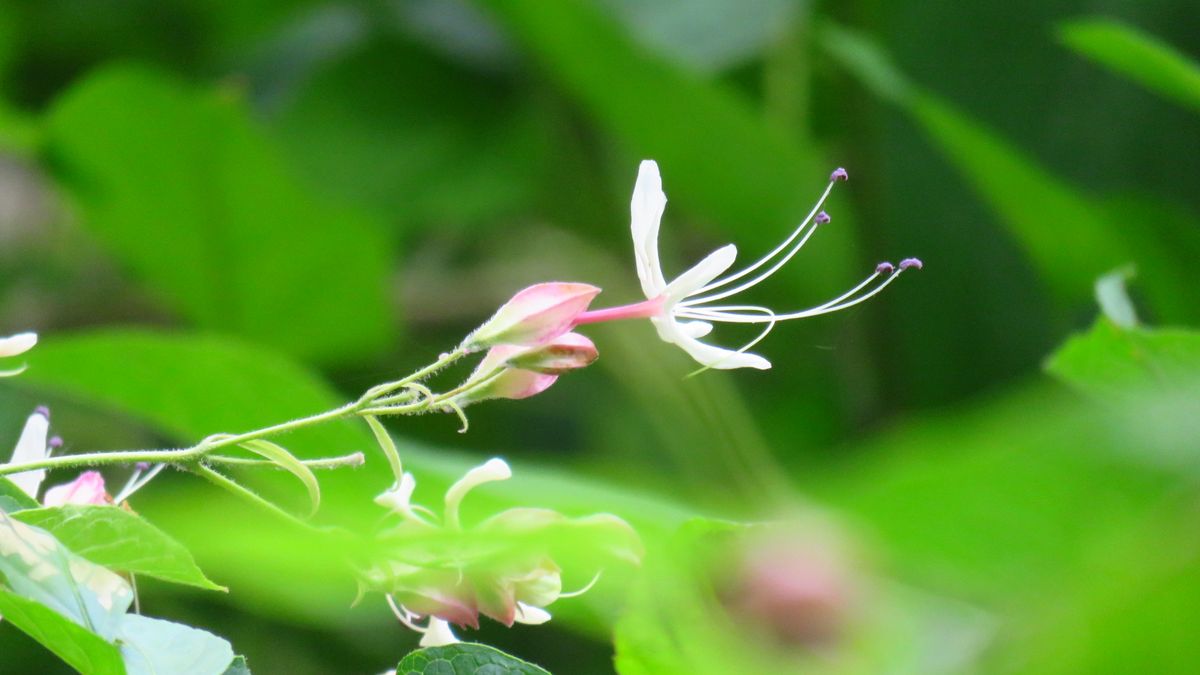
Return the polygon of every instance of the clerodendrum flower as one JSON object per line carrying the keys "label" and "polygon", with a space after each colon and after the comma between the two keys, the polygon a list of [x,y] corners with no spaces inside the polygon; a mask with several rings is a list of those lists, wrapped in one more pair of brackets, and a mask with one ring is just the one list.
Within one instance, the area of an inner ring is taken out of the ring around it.
{"label": "clerodendrum flower", "polygon": [[[632,305],[584,312],[576,316],[575,325],[618,319],[640,317],[649,318],[663,341],[677,345],[705,367],[719,369],[749,368],[766,369],[771,365],[768,359],[746,351],[764,338],[777,322],[817,316],[852,307],[875,295],[897,279],[905,269],[922,267],[922,263],[914,258],[904,260],[897,266],[885,262],[878,265],[872,274],[850,290],[827,302],[804,310],[780,313],[763,306],[719,303],[764,281],[786,264],[805,244],[819,226],[829,222],[830,218],[822,208],[835,183],[848,179],[844,168],[834,171],[825,190],[808,215],[783,242],[761,259],[738,271],[722,276],[734,263],[738,251],[733,244],[721,247],[668,283],[658,256],[658,235],[666,201],[657,164],[650,159],[641,163],[631,204],[631,226],[638,277],[646,300]],[[713,323],[765,324],[765,328],[754,340],[737,350],[721,348],[699,341],[713,329]]]}
{"label": "clerodendrum flower", "polygon": [[[37,334],[32,332],[26,332],[0,338],[0,357],[9,357],[19,355],[33,348],[37,342]],[[0,370],[0,377],[16,376],[25,370],[23,366],[19,368],[7,370]]]}
{"label": "clerodendrum flower", "polygon": [[[49,437],[49,410],[41,405],[28,418],[13,453],[11,463],[18,464],[43,460],[49,457],[55,449],[63,445],[59,437]],[[113,501],[106,491],[103,476],[95,471],[84,471],[72,482],[47,489],[42,501],[45,506],[52,507],[68,505],[98,505],[109,504]],[[9,475],[9,480],[35,501],[47,473],[43,468]]]}

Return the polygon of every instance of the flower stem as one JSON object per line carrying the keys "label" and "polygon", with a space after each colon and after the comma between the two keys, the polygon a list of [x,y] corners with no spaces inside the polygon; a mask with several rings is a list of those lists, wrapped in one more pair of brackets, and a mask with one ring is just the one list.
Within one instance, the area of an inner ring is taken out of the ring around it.
{"label": "flower stem", "polygon": [[300,519],[296,517],[237,482],[201,463],[198,463],[188,468],[193,472],[217,486],[262,509],[302,529],[311,530],[317,529]]}

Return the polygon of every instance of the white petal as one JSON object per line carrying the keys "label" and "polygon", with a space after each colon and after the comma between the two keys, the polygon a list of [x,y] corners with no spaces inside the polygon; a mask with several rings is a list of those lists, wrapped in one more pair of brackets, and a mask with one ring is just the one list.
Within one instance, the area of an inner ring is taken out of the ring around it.
{"label": "white petal", "polygon": [[697,264],[676,278],[667,286],[666,293],[668,305],[679,301],[694,293],[711,282],[730,267],[736,259],[737,251],[736,246],[731,243],[711,253]]}
{"label": "white petal", "polygon": [[[10,463],[17,464],[45,459],[48,455],[47,438],[49,431],[49,418],[40,411],[32,414],[28,419],[19,438]],[[32,498],[36,500],[39,488],[46,475],[45,470],[32,470],[11,475],[7,477]]]}
{"label": "white petal", "polygon": [[762,370],[768,369],[772,366],[769,361],[758,355],[750,353],[742,353],[702,343],[687,334],[684,328],[676,320],[665,318],[651,318],[661,339],[678,346],[686,351],[691,357],[704,366],[715,369],[755,368]]}
{"label": "white petal", "polygon": [[415,488],[415,479],[411,473],[405,472],[402,476],[400,483],[376,497],[374,501],[381,506],[402,514],[409,512],[411,508],[411,498]]}
{"label": "white petal", "polygon": [[37,334],[32,332],[25,332],[0,339],[0,357],[6,357],[18,355],[27,351],[37,344]]}
{"label": "white petal", "polygon": [[666,286],[658,254],[658,237],[661,219],[667,200],[662,188],[661,179],[657,165],[653,160],[644,160],[640,166],[631,203],[631,229],[638,277],[645,296],[649,299],[657,297],[662,293]]}
{"label": "white petal", "polygon": [[431,647],[444,646],[461,642],[453,633],[448,622],[434,617],[430,619],[429,625],[419,643],[420,647]]}
{"label": "white petal", "polygon": [[522,602],[517,602],[518,610],[515,616],[515,622],[530,625],[539,625],[548,622],[551,618],[551,614],[545,610]]}
{"label": "white petal", "polygon": [[700,321],[690,321],[688,322],[678,322],[677,324],[681,332],[688,337],[695,339],[701,338],[711,333],[713,326],[711,323]]}
{"label": "white petal", "polygon": [[510,468],[505,461],[499,458],[493,458],[483,464],[470,470],[447,490],[445,497],[445,517],[447,525],[453,528],[457,528],[459,523],[458,515],[459,505],[467,493],[476,487],[487,482],[507,480],[513,476]]}

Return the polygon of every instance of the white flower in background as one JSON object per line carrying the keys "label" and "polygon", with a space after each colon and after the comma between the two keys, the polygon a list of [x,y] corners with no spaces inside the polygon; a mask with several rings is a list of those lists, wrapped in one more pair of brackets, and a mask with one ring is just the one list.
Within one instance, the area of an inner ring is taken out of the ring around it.
{"label": "white flower in background", "polygon": [[[651,319],[661,339],[678,346],[707,368],[723,369],[746,368],[768,369],[771,364],[764,358],[746,351],[766,336],[777,322],[818,316],[854,306],[877,294],[909,268],[921,268],[921,262],[913,257],[896,265],[880,263],[873,273],[852,289],[832,300],[805,310],[781,313],[762,306],[715,303],[752,288],[775,273],[800,250],[819,226],[829,222],[831,218],[821,209],[835,183],[848,179],[845,170],[839,168],[831,174],[828,186],[808,215],[786,239],[767,255],[742,270],[721,277],[735,262],[737,247],[731,244],[718,249],[677,277],[667,283],[658,255],[658,233],[666,201],[657,164],[650,159],[641,163],[631,204],[631,226],[638,277],[646,300],[632,305],[584,312],[576,318],[575,325],[618,319],[643,317]],[[753,340],[736,351],[699,341],[713,329],[713,323],[766,324],[765,329]]]}
{"label": "white flower in background", "polygon": [[[16,356],[30,350],[36,345],[38,337],[36,333],[30,332],[25,332],[2,338],[0,338],[0,358]],[[18,368],[9,370],[0,370],[0,377],[6,377],[18,375],[24,371],[26,367],[22,366]]]}

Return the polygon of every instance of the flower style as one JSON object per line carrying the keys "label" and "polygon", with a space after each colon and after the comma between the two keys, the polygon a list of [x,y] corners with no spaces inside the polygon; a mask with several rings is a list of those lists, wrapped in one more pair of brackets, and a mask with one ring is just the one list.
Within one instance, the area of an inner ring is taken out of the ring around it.
{"label": "flower style", "polygon": [[[36,345],[38,337],[36,333],[30,332],[25,332],[2,338],[0,338],[0,358],[15,356],[19,355],[31,349]],[[22,366],[18,368],[9,370],[0,370],[0,377],[8,377],[18,375],[24,371],[26,367]]]}
{"label": "flower style", "polygon": [[[768,369],[771,364],[767,359],[746,351],[765,337],[778,322],[822,315],[857,305],[878,293],[897,279],[904,270],[922,267],[921,262],[914,258],[904,260],[897,266],[883,262],[863,281],[845,293],[827,302],[801,311],[778,313],[768,308],[754,305],[714,304],[751,288],[773,275],[800,250],[820,225],[830,222],[830,217],[821,209],[835,184],[849,177],[841,167],[832,173],[827,187],[808,215],[788,237],[767,255],[742,270],[721,277],[734,263],[738,251],[733,244],[721,247],[668,283],[665,278],[658,255],[658,233],[666,201],[657,164],[650,159],[641,163],[631,204],[631,226],[638,277],[646,300],[632,305],[584,312],[576,316],[575,325],[626,318],[649,317],[662,340],[680,347],[706,368],[725,369],[744,368]],[[766,324],[764,329],[754,340],[736,350],[722,348],[699,341],[713,329],[713,323]]]}
{"label": "flower style", "polygon": [[603,553],[636,562],[642,553],[634,530],[615,516],[601,515],[572,520],[556,512],[543,509],[513,508],[495,515],[464,531],[459,512],[462,501],[469,492],[485,483],[510,479],[513,473],[507,463],[495,457],[469,471],[446,491],[441,523],[434,512],[410,502],[417,482],[406,472],[398,485],[375,499],[398,515],[404,520],[393,532],[405,542],[423,540],[427,543],[399,557],[365,571],[364,580],[369,586],[383,590],[397,619],[422,635],[420,646],[438,646],[458,642],[450,624],[478,628],[480,613],[511,627],[515,623],[540,624],[550,620],[551,614],[544,608],[561,598],[586,592],[591,585],[573,593],[562,593],[561,571],[543,541],[556,528],[587,528],[589,539],[612,543]]}

